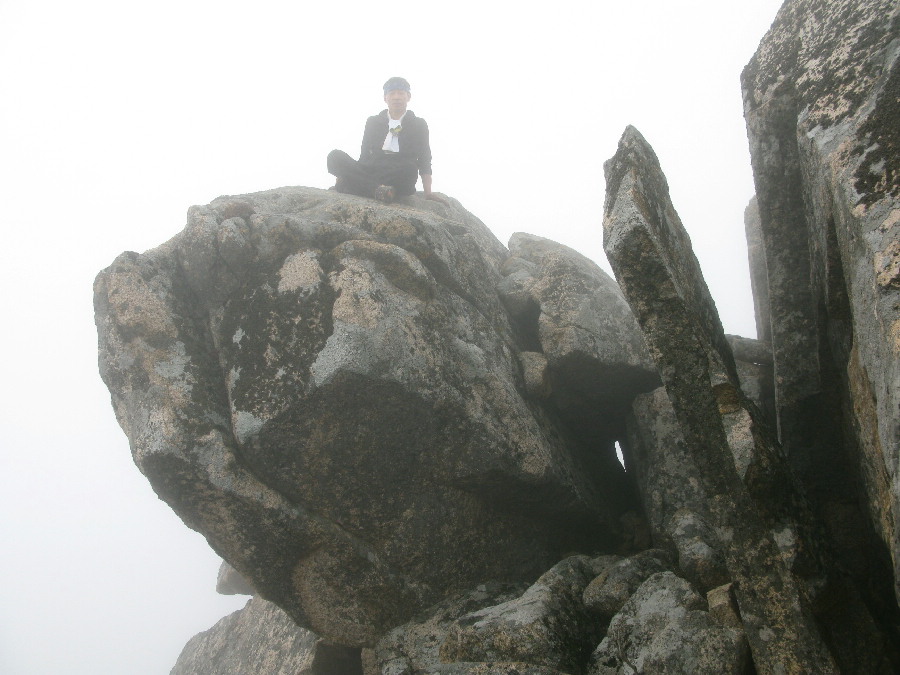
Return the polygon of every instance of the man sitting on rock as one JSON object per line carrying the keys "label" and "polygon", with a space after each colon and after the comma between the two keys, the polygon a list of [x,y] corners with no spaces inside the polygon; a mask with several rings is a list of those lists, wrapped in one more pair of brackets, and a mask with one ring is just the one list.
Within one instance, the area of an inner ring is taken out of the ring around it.
{"label": "man sitting on rock", "polygon": [[431,152],[428,127],[424,119],[418,117],[406,107],[411,97],[410,85],[406,79],[392,76],[384,85],[384,100],[389,107],[376,115],[368,118],[365,128],[359,161],[354,160],[345,152],[334,149],[327,157],[328,172],[337,177],[335,188],[338,192],[375,198],[386,203],[403,196],[415,194],[418,175],[421,175],[425,197],[446,204],[445,200],[432,192]]}

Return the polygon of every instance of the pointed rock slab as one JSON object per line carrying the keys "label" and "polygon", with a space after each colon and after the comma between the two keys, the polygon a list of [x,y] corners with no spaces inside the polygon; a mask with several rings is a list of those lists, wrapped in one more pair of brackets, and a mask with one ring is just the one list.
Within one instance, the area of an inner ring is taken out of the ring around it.
{"label": "pointed rock slab", "polygon": [[671,533],[666,529],[670,520],[679,509],[688,509],[694,512],[704,512],[707,498],[699,478],[699,471],[694,458],[686,447],[679,424],[664,387],[660,387],[652,392],[635,397],[627,423],[626,448],[628,452],[629,468],[635,475],[643,506],[655,542],[661,545]]}
{"label": "pointed rock slab", "polygon": [[[736,593],[756,668],[761,673],[800,672],[830,673],[836,670],[797,585],[780,553],[767,524],[737,472],[721,412],[734,411],[733,405],[741,400],[731,353],[686,233],[669,198],[668,187],[653,150],[633,127],[624,132],[616,155],[606,163],[607,191],[604,222],[604,246],[623,292],[641,326],[659,370],[689,451],[694,455],[704,489],[709,498],[711,523],[722,541],[728,570],[737,587]],[[763,448],[758,457],[771,458],[770,449]]]}
{"label": "pointed rock slab", "polygon": [[771,362],[771,311],[769,305],[768,278],[759,211],[756,195],[749,202],[744,211],[745,236],[747,243],[751,286],[754,303],[755,322],[757,335],[760,340],[769,343],[769,358]]}
{"label": "pointed rock slab", "polygon": [[679,569],[682,575],[700,589],[705,590],[726,582],[727,576],[718,538],[708,525],[706,493],[703,489],[694,457],[687,451],[681,431],[665,389],[661,387],[653,392],[636,397],[628,419],[626,448],[630,471],[634,473],[644,509],[656,546],[664,546],[668,541],[677,549]]}
{"label": "pointed rock slab", "polygon": [[507,252],[480,221],[456,204],[447,208],[414,196],[391,206],[360,198],[311,188],[286,188],[219,200],[190,210],[184,232],[145,254],[124,253],[95,280],[95,306],[100,345],[100,369],[137,464],[157,493],[264,597],[277,603],[297,622],[333,643],[364,646],[452,590],[492,579],[533,579],[566,551],[598,548],[617,529],[615,507],[563,441],[563,433],[528,393],[510,324],[495,291]]}

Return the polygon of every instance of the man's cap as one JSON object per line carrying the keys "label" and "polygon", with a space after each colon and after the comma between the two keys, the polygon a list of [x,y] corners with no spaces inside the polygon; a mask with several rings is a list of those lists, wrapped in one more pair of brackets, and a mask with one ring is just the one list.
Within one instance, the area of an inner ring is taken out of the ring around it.
{"label": "man's cap", "polygon": [[408,81],[401,77],[392,77],[385,82],[383,86],[384,92],[385,94],[393,90],[398,90],[410,92],[410,85]]}

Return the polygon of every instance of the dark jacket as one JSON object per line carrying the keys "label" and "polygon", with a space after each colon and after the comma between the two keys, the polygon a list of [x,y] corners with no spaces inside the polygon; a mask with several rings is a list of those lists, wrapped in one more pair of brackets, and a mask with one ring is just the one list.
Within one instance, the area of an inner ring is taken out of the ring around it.
{"label": "dark jacket", "polygon": [[[429,140],[429,133],[427,124],[424,119],[417,117],[411,110],[407,110],[402,123],[402,129],[398,137],[400,158],[415,164],[420,175],[428,175],[432,174],[431,162],[432,158]],[[388,130],[388,112],[385,108],[380,114],[367,118],[361,149],[359,161],[364,163],[374,161],[380,156],[384,154],[382,149]]]}

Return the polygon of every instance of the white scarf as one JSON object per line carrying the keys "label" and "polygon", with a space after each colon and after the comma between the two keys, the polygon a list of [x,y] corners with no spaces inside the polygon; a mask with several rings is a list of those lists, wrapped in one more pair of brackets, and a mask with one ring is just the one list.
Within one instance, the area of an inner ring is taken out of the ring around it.
{"label": "white scarf", "polygon": [[406,114],[406,110],[399,120],[393,120],[389,112],[387,113],[388,121],[388,125],[389,129],[384,141],[382,149],[387,152],[399,152],[399,141],[398,134],[393,133],[392,130],[402,126],[402,122]]}

